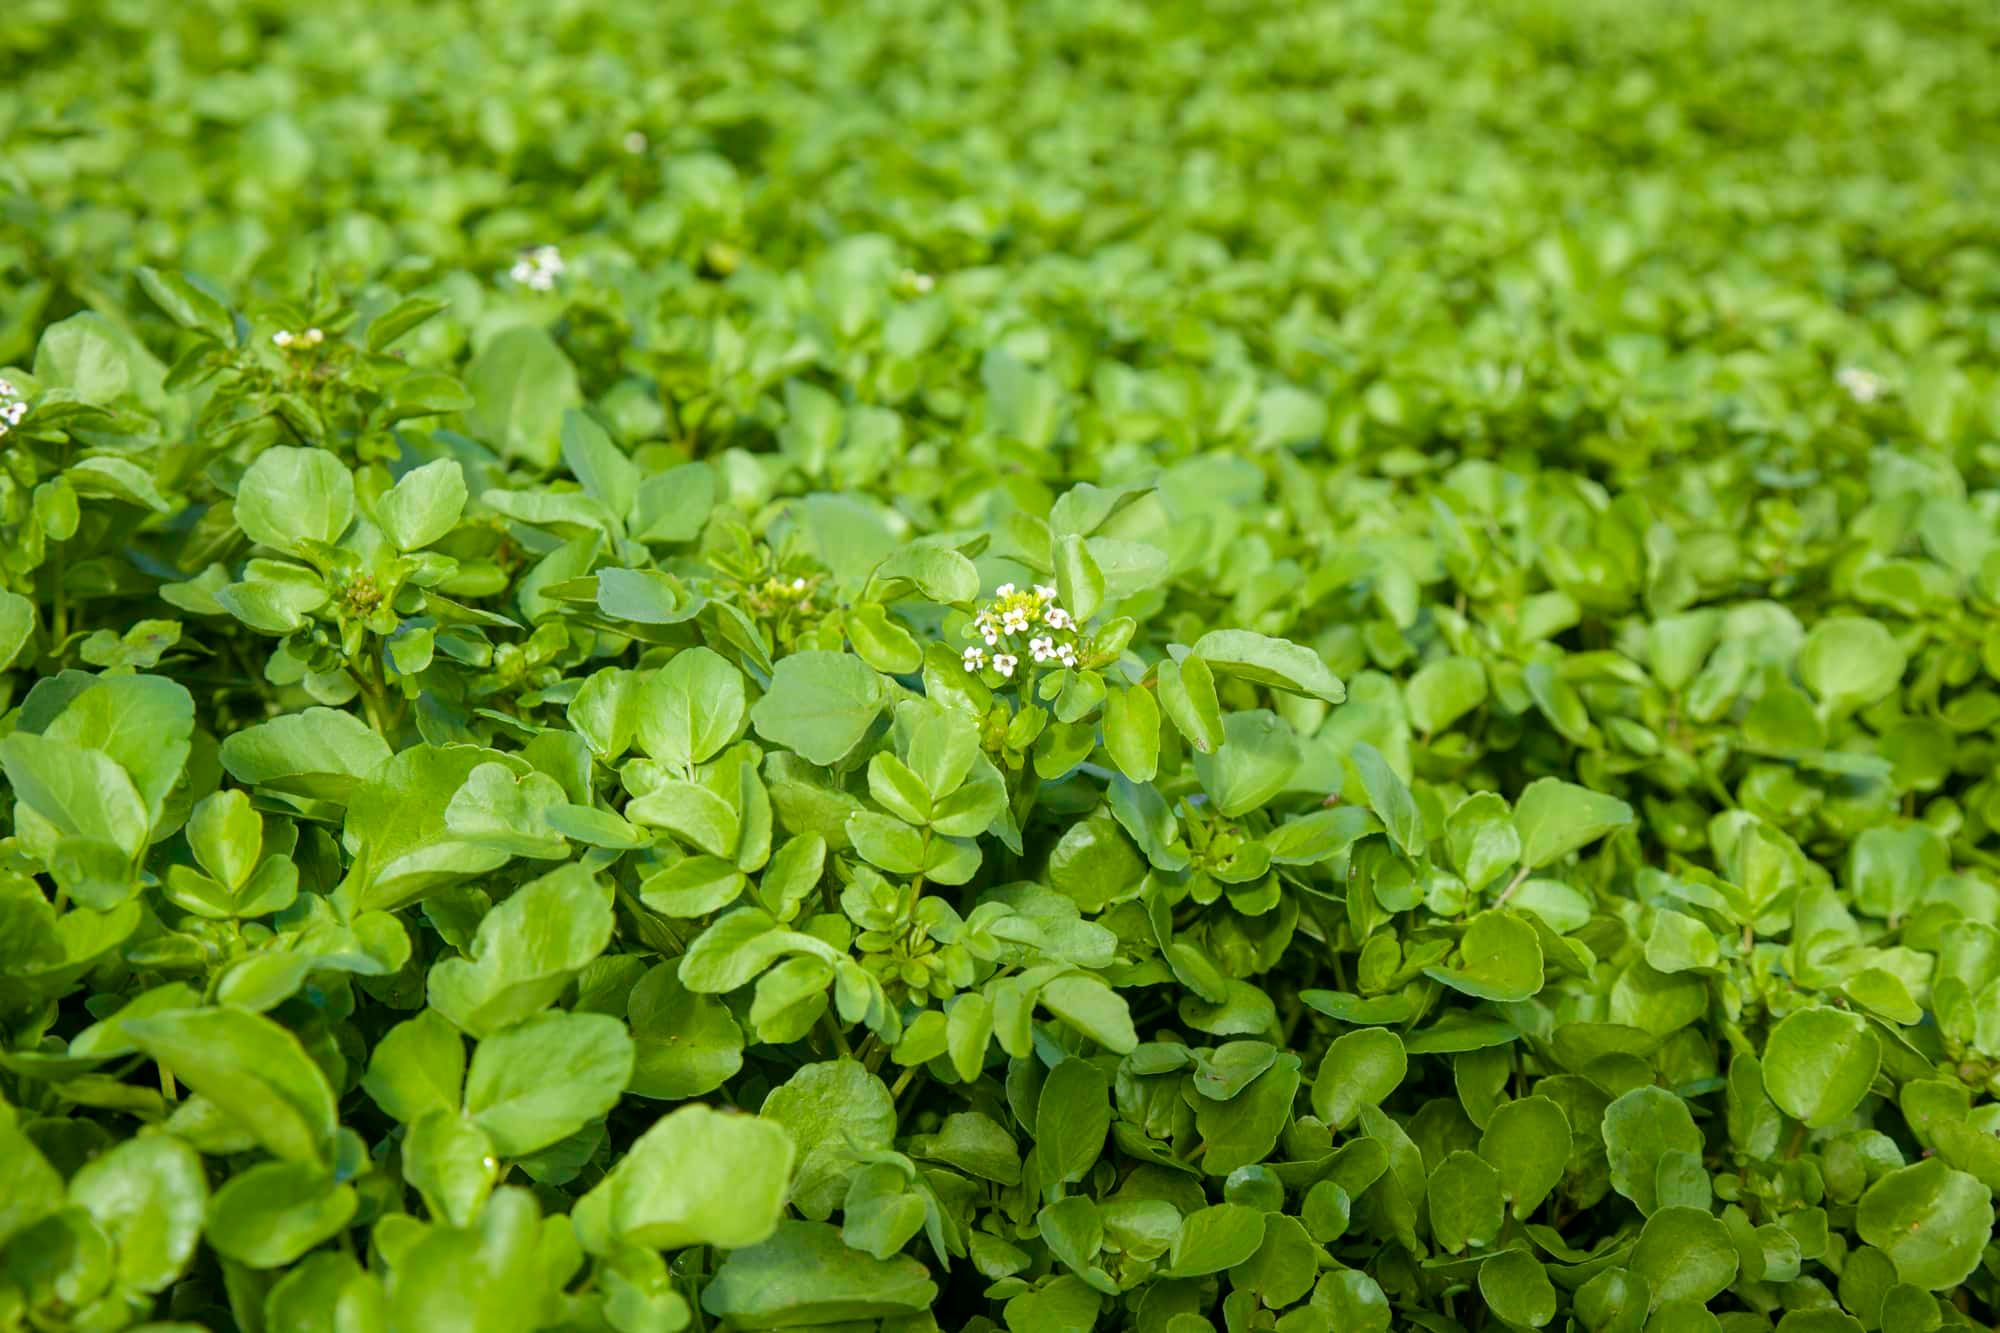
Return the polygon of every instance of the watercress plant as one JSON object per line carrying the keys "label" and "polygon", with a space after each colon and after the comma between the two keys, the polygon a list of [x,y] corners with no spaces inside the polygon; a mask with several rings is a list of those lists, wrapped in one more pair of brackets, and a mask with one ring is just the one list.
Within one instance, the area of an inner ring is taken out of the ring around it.
{"label": "watercress plant", "polygon": [[0,292],[0,1329],[851,1331],[1925,1333],[2000,1316],[2000,783],[2000,462],[1991,220],[1994,14],[1938,4],[1123,4],[650,6],[20,0],[1,33]]}

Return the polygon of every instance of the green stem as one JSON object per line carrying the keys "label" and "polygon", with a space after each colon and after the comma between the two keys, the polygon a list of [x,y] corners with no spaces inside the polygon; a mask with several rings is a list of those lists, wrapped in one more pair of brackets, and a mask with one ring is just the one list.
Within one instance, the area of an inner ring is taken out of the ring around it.
{"label": "green stem", "polygon": [[819,1025],[830,1041],[838,1056],[842,1058],[853,1058],[853,1051],[844,1033],[834,1019],[829,1009],[820,1014]]}

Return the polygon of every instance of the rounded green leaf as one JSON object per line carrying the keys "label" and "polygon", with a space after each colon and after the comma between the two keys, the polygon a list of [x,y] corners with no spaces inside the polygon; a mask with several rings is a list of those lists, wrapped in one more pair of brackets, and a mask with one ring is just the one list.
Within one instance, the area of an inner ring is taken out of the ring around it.
{"label": "rounded green leaf", "polygon": [[1725,1224],[1705,1210],[1682,1206],[1662,1207],[1647,1219],[1628,1263],[1632,1272],[1650,1285],[1656,1305],[1671,1302],[1705,1303],[1724,1291],[1736,1277],[1740,1259]]}
{"label": "rounded green leaf", "polygon": [[359,1200],[353,1186],[336,1182],[325,1169],[303,1162],[270,1162],[254,1166],[234,1176],[215,1193],[208,1210],[206,1233],[210,1244],[221,1254],[254,1269],[278,1268],[293,1262],[308,1250],[338,1233],[355,1214]]}
{"label": "rounded green leaf", "polygon": [[1806,636],[1798,656],[1800,677],[1809,689],[1836,711],[1844,711],[1872,702],[1890,691],[1902,676],[1908,661],[1901,647],[1882,623],[1862,617],[1834,616],[1819,621]]}
{"label": "rounded green leaf", "polygon": [[732,1248],[756,1244],[772,1235],[778,1225],[795,1157],[792,1135],[772,1119],[712,1110],[699,1104],[676,1109],[638,1137],[606,1177],[577,1203],[580,1235],[588,1249],[602,1254],[616,1240],[663,1250],[703,1244]]}
{"label": "rounded green leaf", "polygon": [[749,711],[758,734],[774,744],[784,746],[814,764],[829,767],[853,749],[874,722],[885,700],[881,677],[857,656],[811,649],[781,659],[765,696]]}
{"label": "rounded green leaf", "polygon": [[1265,1214],[1259,1209],[1232,1203],[1223,1203],[1200,1209],[1186,1216],[1171,1248],[1169,1262],[1170,1270],[1175,1277],[1195,1277],[1232,1268],[1249,1260],[1261,1246],[1265,1232]]}
{"label": "rounded green leaf", "polygon": [[1314,1113],[1319,1119],[1339,1129],[1352,1124],[1364,1106],[1378,1105],[1403,1082],[1408,1066],[1408,1058],[1401,1038],[1387,1028],[1361,1028],[1336,1038],[1327,1050],[1314,1080],[1311,1096]]}
{"label": "rounded green leaf", "polygon": [[474,1050],[465,1090],[465,1111],[490,1138],[496,1152],[505,1157],[520,1157],[562,1139],[614,1106],[633,1075],[635,1050],[624,1022],[608,1015],[551,1011],[485,1037]]}
{"label": "rounded green leaf", "polygon": [[1503,1103],[1492,1111],[1479,1144],[1479,1154],[1498,1171],[1502,1190],[1516,1218],[1527,1218],[1561,1180],[1571,1153],[1571,1126],[1560,1105],[1545,1097],[1533,1096]]}
{"label": "rounded green leaf", "polygon": [[1602,1131],[1612,1187],[1648,1214],[1654,1211],[1658,1201],[1657,1186],[1660,1160],[1669,1153],[1701,1154],[1704,1140],[1685,1102],[1669,1091],[1649,1085],[1631,1090],[1612,1101],[1603,1114]]}
{"label": "rounded green leaf", "polygon": [[1427,967],[1424,974],[1461,993],[1480,999],[1513,1002],[1530,998],[1542,989],[1544,959],[1539,935],[1530,923],[1503,910],[1482,912],[1469,922],[1459,941],[1460,962],[1457,967]]}
{"label": "rounded green leaf", "polygon": [[209,1190],[199,1157],[184,1141],[167,1133],[123,1141],[78,1170],[69,1185],[69,1201],[85,1210],[112,1245],[118,1282],[139,1292],[158,1292],[174,1282],[187,1267],[198,1242]]}
{"label": "rounded green leaf", "polygon": [[1557,1306],[1555,1292],[1542,1265],[1527,1250],[1511,1249],[1490,1256],[1479,1266],[1478,1285],[1480,1294],[1494,1314],[1512,1324],[1538,1328],[1547,1324],[1554,1318]]}
{"label": "rounded green leaf", "polygon": [[1978,1265],[1983,1250],[1992,1238],[1995,1217],[1991,1190],[1979,1180],[1935,1157],[1882,1175],[1862,1196],[1856,1211],[1856,1229],[1863,1239],[1889,1255],[1901,1281],[1929,1290],[1946,1290],[1964,1281]]}
{"label": "rounded green leaf", "polygon": [[1785,1113],[1815,1129],[1834,1125],[1853,1112],[1865,1097],[1881,1063],[1881,1044],[1864,1019],[1854,1013],[1823,1006],[1814,1006],[1791,1013],[1771,1030],[1763,1055],[1763,1076],[1767,1094]]}
{"label": "rounded green leaf", "polygon": [[238,526],[256,544],[295,554],[303,553],[308,542],[330,544],[337,541],[355,517],[355,493],[352,475],[336,455],[321,449],[272,446],[257,457],[240,479],[233,509]]}

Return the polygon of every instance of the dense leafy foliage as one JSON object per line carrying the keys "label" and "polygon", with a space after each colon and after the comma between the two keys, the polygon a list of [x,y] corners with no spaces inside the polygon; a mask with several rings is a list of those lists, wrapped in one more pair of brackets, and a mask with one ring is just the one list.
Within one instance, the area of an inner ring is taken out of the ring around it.
{"label": "dense leafy foliage", "polygon": [[1806,1333],[1982,1327],[2000,1311],[2000,746],[2000,251],[1993,227],[1996,11],[1968,4],[1311,3],[655,4],[14,0],[0,31],[0,769],[0,1328],[429,1331],[760,1329],[1368,1333],[1394,1328]]}

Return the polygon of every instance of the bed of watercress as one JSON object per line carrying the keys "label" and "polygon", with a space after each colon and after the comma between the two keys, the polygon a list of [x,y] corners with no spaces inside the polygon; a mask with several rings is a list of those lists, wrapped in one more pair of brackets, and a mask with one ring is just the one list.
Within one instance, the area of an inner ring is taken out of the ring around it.
{"label": "bed of watercress", "polygon": [[1040,3],[658,7],[630,0],[376,6],[360,0],[16,0],[0,25],[0,806],[0,1328],[50,1330],[1141,1330],[1910,1333],[1986,1326],[2000,1306],[1992,1192],[2000,1186],[2000,677],[1993,12],[1973,5]]}

